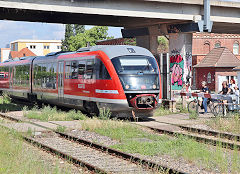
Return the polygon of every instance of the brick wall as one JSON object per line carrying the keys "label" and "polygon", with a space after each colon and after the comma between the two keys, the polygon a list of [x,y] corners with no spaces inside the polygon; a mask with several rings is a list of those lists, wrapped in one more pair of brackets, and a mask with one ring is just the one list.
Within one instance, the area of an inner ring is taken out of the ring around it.
{"label": "brick wall", "polygon": [[[202,87],[201,83],[202,81],[206,81],[207,83],[207,85],[211,91],[215,91],[215,79],[214,77],[215,73],[215,69],[210,67],[211,68],[196,68],[196,87],[197,89],[201,89]],[[208,83],[208,79],[207,78],[209,72],[211,75],[211,83]]]}
{"label": "brick wall", "polygon": [[[198,63],[214,48],[215,48],[215,44],[218,43],[222,46],[220,47],[226,47],[231,51],[233,52],[233,45],[234,43],[238,43],[240,46],[240,35],[234,34],[224,34],[206,33],[197,33],[193,34],[193,40],[192,55],[196,57],[193,57],[196,59],[195,62]],[[238,57],[240,60],[240,50],[239,53],[235,56]]]}

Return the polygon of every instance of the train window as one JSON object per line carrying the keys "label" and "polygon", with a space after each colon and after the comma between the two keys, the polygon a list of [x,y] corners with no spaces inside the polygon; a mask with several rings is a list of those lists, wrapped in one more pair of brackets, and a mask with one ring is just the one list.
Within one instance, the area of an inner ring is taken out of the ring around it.
{"label": "train window", "polygon": [[108,71],[103,63],[100,59],[96,59],[96,78],[99,79],[111,79],[110,75],[109,75]]}
{"label": "train window", "polygon": [[0,67],[0,72],[1,76],[0,74],[0,79],[7,79],[8,78],[9,68],[10,67]]}
{"label": "train window", "polygon": [[65,79],[71,79],[71,62],[67,61],[69,62],[65,62]]}
{"label": "train window", "polygon": [[85,72],[85,61],[81,60],[80,62],[79,60],[78,68],[78,72],[79,78],[83,78],[83,76]]}
{"label": "train window", "polygon": [[36,65],[34,67],[34,85],[35,83],[36,87],[40,87],[42,82],[41,81],[42,73],[41,69],[42,65],[40,64]]}
{"label": "train window", "polygon": [[72,61],[71,64],[71,79],[78,79],[78,71],[77,73],[78,69],[78,61],[74,60],[76,61]]}
{"label": "train window", "polygon": [[93,77],[94,63],[94,59],[90,60],[87,60],[86,68],[85,77],[87,79],[92,79]]}

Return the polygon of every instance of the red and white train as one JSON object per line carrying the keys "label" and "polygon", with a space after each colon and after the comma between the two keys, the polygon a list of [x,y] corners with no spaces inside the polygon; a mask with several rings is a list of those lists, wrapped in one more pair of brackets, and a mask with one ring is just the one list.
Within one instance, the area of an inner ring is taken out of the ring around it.
{"label": "red and white train", "polygon": [[65,52],[51,53],[45,56],[30,57],[22,58],[19,60],[11,61],[0,64],[0,91],[6,93],[13,98],[19,98],[35,102],[41,102],[83,110],[92,113],[98,113],[100,108],[109,108],[114,115],[121,117],[129,116],[133,111],[135,116],[147,116],[152,115],[153,109],[157,107],[159,99],[161,99],[161,81],[159,73],[159,69],[156,61],[152,54],[146,49],[136,46],[118,45],[105,45],[103,46],[95,46],[87,48],[82,48],[75,52]]}

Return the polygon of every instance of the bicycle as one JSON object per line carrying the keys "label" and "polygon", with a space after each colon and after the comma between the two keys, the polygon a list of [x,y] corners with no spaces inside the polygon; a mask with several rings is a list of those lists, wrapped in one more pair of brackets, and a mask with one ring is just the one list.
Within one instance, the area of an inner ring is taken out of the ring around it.
{"label": "bicycle", "polygon": [[227,104],[222,101],[224,100],[218,100],[218,104],[214,107],[214,114],[213,112],[214,116],[218,116],[221,115],[226,116],[226,115],[229,111]]}
{"label": "bicycle", "polygon": [[[188,103],[188,111],[189,113],[196,112],[197,114],[198,116],[199,114],[200,107],[202,110],[203,108],[202,102],[201,102],[197,99],[195,97],[195,99]],[[207,110],[214,114],[214,102],[210,100],[208,100],[207,105]]]}

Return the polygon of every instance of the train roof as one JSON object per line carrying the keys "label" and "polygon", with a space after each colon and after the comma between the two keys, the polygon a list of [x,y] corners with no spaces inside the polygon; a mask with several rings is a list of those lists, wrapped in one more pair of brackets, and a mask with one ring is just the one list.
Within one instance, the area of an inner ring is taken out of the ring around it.
{"label": "train roof", "polygon": [[41,62],[47,59],[48,60],[50,59],[55,60],[59,57],[57,56],[73,54],[77,53],[86,52],[99,51],[103,51],[110,59],[121,56],[130,55],[143,55],[153,57],[152,53],[148,50],[144,48],[136,46],[124,45],[98,45],[96,46],[81,48],[77,51],[73,52],[64,52],[64,51],[49,53],[48,55],[44,56],[24,57],[17,60],[10,60],[7,62],[0,63],[0,66],[16,64],[20,63],[21,64],[29,63],[30,62],[34,59],[37,61],[41,61]]}
{"label": "train roof", "polygon": [[143,55],[153,57],[152,53],[148,50],[144,48],[136,46],[124,45],[99,45],[90,47],[82,48],[80,48],[77,52],[97,51],[102,51],[106,53],[111,60],[112,58],[127,55]]}
{"label": "train roof", "polygon": [[11,65],[21,63],[21,64],[25,64],[29,63],[35,58],[37,57],[35,56],[30,56],[26,57],[16,58],[14,60],[10,59],[5,61],[1,63],[0,62],[0,66]]}

